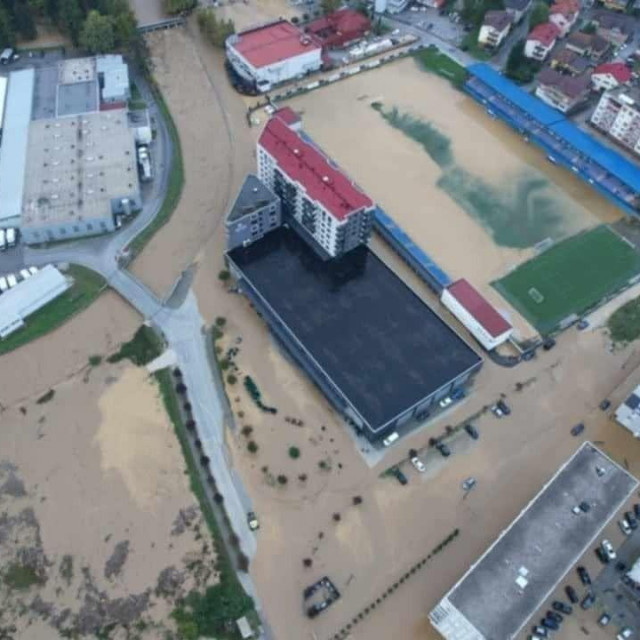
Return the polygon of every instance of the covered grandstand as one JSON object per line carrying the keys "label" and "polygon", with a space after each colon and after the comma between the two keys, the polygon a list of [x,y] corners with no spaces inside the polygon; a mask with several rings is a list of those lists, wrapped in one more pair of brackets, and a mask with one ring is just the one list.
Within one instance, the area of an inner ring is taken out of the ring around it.
{"label": "covered grandstand", "polygon": [[606,197],[628,213],[638,217],[640,213],[640,171],[634,164],[575,125],[560,113],[526,92],[504,77],[487,64],[479,63],[468,66],[469,77],[464,86],[466,92],[486,107],[489,114],[502,119],[524,136],[544,149],[550,161],[568,168],[585,180]]}

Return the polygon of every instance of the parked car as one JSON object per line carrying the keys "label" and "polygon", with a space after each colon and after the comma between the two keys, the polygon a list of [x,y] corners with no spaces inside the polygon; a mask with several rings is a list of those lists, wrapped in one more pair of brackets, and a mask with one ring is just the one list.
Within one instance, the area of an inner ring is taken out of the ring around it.
{"label": "parked car", "polygon": [[8,248],[16,246],[17,242],[17,233],[15,228],[7,228],[5,232],[6,234],[6,243]]}
{"label": "parked car", "polygon": [[640,503],[635,503],[633,506],[633,511],[636,518],[640,519]]}
{"label": "parked car", "polygon": [[600,404],[599,406],[602,411],[605,411],[609,409],[611,405],[611,403],[608,399],[604,399]]}
{"label": "parked car", "polygon": [[0,277],[0,294],[1,294],[8,290],[9,286],[5,277],[1,276]]}
{"label": "parked car", "polygon": [[627,566],[624,562],[618,561],[615,566],[616,570],[620,572],[625,572],[627,568]]}
{"label": "parked car", "polygon": [[563,620],[563,616],[559,612],[551,610],[548,610],[546,614],[547,618],[555,620],[556,622],[560,624]]}
{"label": "parked car", "polygon": [[585,428],[584,423],[579,423],[577,424],[571,428],[571,435],[573,436],[577,436],[581,434],[584,430]]}
{"label": "parked car", "polygon": [[588,502],[584,501],[583,501],[579,504],[579,508],[585,513],[587,513],[590,511],[591,507]]}
{"label": "parked car", "polygon": [[618,524],[622,532],[627,536],[631,535],[632,531],[631,528],[627,522],[624,518],[620,520],[619,519]]}
{"label": "parked car", "polygon": [[606,612],[604,612],[598,619],[598,624],[603,627],[608,625],[609,624],[611,620],[611,616]]}
{"label": "parked car", "polygon": [[392,446],[391,445],[400,438],[398,433],[394,431],[388,436],[384,439],[383,440],[383,445],[386,447]]}
{"label": "parked car", "polygon": [[404,474],[398,467],[394,467],[391,472],[396,478],[399,482],[403,486],[408,484],[408,480],[406,476]]}
{"label": "parked car", "polygon": [[479,432],[477,428],[472,424],[469,423],[464,426],[464,428],[467,433],[472,439],[477,440],[479,437]]}
{"label": "parked car", "polygon": [[617,640],[627,640],[632,637],[633,637],[634,633],[633,631],[634,630],[629,627],[624,627],[616,636]]}
{"label": "parked car", "polygon": [[9,288],[12,288],[18,285],[18,281],[16,277],[15,274],[8,274],[6,277]]}
{"label": "parked car", "polygon": [[6,240],[6,233],[4,229],[0,229],[0,251],[4,251],[7,247]]}
{"label": "parked car", "polygon": [[543,348],[546,352],[547,351],[551,350],[556,344],[556,340],[553,338],[547,338],[543,343]]}
{"label": "parked car", "polygon": [[452,454],[449,448],[445,443],[439,442],[436,445],[436,447],[443,457],[448,457]]}
{"label": "parked car", "polygon": [[504,414],[498,405],[499,404],[495,404],[491,409],[495,416],[499,418],[503,417]]}
{"label": "parked car", "polygon": [[474,487],[476,483],[476,479],[472,477],[468,477],[470,478],[465,479],[463,483],[462,482],[462,487],[465,491],[469,491],[470,490]]}
{"label": "parked car", "polygon": [[585,567],[581,566],[577,566],[577,572],[580,579],[583,584],[588,586],[591,585],[591,579],[589,574]]}
{"label": "parked car", "polygon": [[573,609],[570,605],[562,601],[557,600],[552,603],[553,610],[554,609],[569,616],[572,613]]}
{"label": "parked car", "polygon": [[589,323],[586,319],[581,319],[581,320],[577,322],[577,329],[581,331],[586,329],[589,327]]}
{"label": "parked car", "polygon": [[32,274],[30,273],[28,269],[24,268],[25,269],[21,269],[19,273],[22,279],[25,280],[26,280],[31,277]]}
{"label": "parked car", "polygon": [[565,586],[565,592],[567,596],[571,603],[575,604],[579,602],[579,598],[577,593],[575,589],[570,585]]}
{"label": "parked car", "polygon": [[609,563],[609,559],[606,553],[600,546],[595,549],[595,553],[598,558],[603,564],[607,564]]}
{"label": "parked car", "polygon": [[590,609],[593,605],[595,602],[595,597],[592,593],[588,593],[583,599],[580,606],[584,610]]}
{"label": "parked car", "polygon": [[502,411],[502,413],[506,416],[510,415],[511,411],[510,407],[502,400],[500,400],[496,403],[498,408]]}
{"label": "parked car", "polygon": [[35,266],[32,266],[28,268],[31,275],[35,275],[39,270],[39,268]]}
{"label": "parked car", "polygon": [[465,397],[465,393],[464,389],[460,388],[456,388],[450,395],[451,399],[455,401],[457,401],[461,400]]}
{"label": "parked car", "polygon": [[259,529],[260,525],[259,526],[259,521],[255,513],[256,512],[251,511],[247,513],[247,520],[250,530],[254,531],[258,529]]}
{"label": "parked car", "polygon": [[410,462],[418,472],[423,473],[426,471],[426,467],[424,463],[416,456],[410,458]]}
{"label": "parked car", "polygon": [[439,401],[439,405],[441,408],[445,408],[452,404],[453,401],[451,397],[447,396],[445,397]]}
{"label": "parked car", "polygon": [[547,629],[539,625],[535,625],[533,628],[533,631],[535,635],[540,637],[545,638],[549,635]]}
{"label": "parked car", "polygon": [[627,511],[626,513],[625,511],[625,518],[628,524],[632,530],[633,530],[637,529],[638,525],[638,523],[634,515],[631,511]]}
{"label": "parked car", "polygon": [[547,617],[544,617],[541,622],[542,626],[546,627],[546,628],[554,631],[559,629],[559,624],[555,619]]}
{"label": "parked car", "polygon": [[604,539],[601,544],[603,550],[607,556],[608,560],[615,560],[617,556],[612,544],[608,539]]}

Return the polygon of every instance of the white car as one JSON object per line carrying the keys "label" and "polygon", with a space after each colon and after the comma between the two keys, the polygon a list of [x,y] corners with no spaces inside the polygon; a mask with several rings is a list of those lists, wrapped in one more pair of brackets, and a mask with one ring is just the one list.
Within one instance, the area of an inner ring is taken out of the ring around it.
{"label": "white car", "polygon": [[32,274],[31,274],[29,270],[25,268],[26,269],[21,269],[19,273],[23,280],[26,280],[31,277]]}
{"label": "white car", "polygon": [[6,277],[9,288],[13,288],[13,287],[17,286],[18,282],[16,276],[13,274],[8,274]]}
{"label": "white car", "polygon": [[34,266],[32,266],[28,268],[28,269],[31,274],[31,275],[35,275],[39,271],[38,267]]}
{"label": "white car", "polygon": [[623,519],[618,521],[619,526],[623,533],[627,536],[631,535],[632,531],[629,525],[626,520],[627,519]]}
{"label": "white car", "polygon": [[260,528],[259,527],[259,522],[255,512],[248,512],[247,517],[248,527],[249,525],[250,530],[255,531]]}
{"label": "white car", "polygon": [[3,293],[9,289],[9,286],[6,278],[4,277],[0,277],[0,293]]}
{"label": "white car", "polygon": [[629,627],[624,627],[617,635],[617,640],[627,640],[632,637],[633,637],[634,633],[632,629]]}
{"label": "white car", "polygon": [[617,555],[610,541],[606,539],[604,539],[601,544],[603,550],[607,557],[611,560],[616,560]]}
{"label": "white car", "polygon": [[399,438],[399,434],[397,432],[393,432],[383,440],[383,443],[384,447],[388,447],[392,445]]}
{"label": "white car", "polygon": [[411,463],[418,472],[423,473],[426,471],[426,467],[424,463],[416,456],[410,459]]}
{"label": "white car", "polygon": [[439,405],[441,408],[445,408],[449,406],[454,401],[448,396],[439,401]]}

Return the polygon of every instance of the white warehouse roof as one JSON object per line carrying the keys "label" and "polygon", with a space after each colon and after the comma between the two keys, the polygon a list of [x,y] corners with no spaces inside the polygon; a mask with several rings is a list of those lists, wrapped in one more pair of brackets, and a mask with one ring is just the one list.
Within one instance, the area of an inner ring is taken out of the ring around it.
{"label": "white warehouse roof", "polygon": [[2,146],[0,148],[0,227],[15,226],[19,224],[22,202],[29,128],[31,117],[34,88],[34,81],[35,73],[32,68],[10,73],[9,84],[4,120]]}
{"label": "white warehouse roof", "polygon": [[618,423],[627,429],[636,437],[640,437],[640,385],[634,389],[634,390],[627,398],[624,403],[617,408],[615,416]]}
{"label": "white warehouse roof", "polygon": [[13,288],[0,295],[0,338],[4,338],[24,325],[27,317],[66,291],[72,284],[71,279],[66,277],[52,265],[48,265]]}
{"label": "white warehouse roof", "polygon": [[110,55],[100,56],[96,58],[96,67],[98,74],[102,74],[103,83],[102,92],[102,99],[106,102],[126,100],[129,94],[129,81],[128,68],[121,55],[112,54]]}

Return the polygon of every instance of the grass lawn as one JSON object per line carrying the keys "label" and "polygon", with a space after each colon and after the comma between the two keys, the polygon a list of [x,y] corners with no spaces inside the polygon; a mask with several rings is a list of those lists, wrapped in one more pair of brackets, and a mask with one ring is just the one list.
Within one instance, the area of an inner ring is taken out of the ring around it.
{"label": "grass lawn", "polygon": [[434,72],[450,80],[457,87],[462,86],[466,79],[467,73],[464,67],[454,60],[434,47],[429,47],[414,54],[415,59],[419,62],[424,69]]}
{"label": "grass lawn", "polygon": [[156,90],[156,99],[166,124],[172,142],[173,150],[170,173],[164,200],[160,210],[153,220],[130,244],[130,250],[132,258],[136,257],[159,229],[168,222],[180,199],[184,183],[184,171],[180,141],[178,133],[168,108],[160,92]]}
{"label": "grass lawn", "polygon": [[640,271],[640,255],[607,226],[601,226],[560,242],[537,257],[528,261],[494,284],[495,288],[542,334],[549,334],[566,318],[574,314],[580,315],[598,304],[604,297],[614,292]]}
{"label": "grass lawn", "polygon": [[89,306],[105,288],[106,284],[102,277],[90,270],[76,265],[71,265],[67,273],[74,278],[74,285],[60,296],[26,319],[26,326],[0,341],[0,355],[13,350],[56,329],[73,316]]}
{"label": "grass lawn", "polygon": [[618,343],[626,343],[637,339],[640,335],[640,296],[626,303],[614,312],[609,319],[607,324],[612,341]]}

